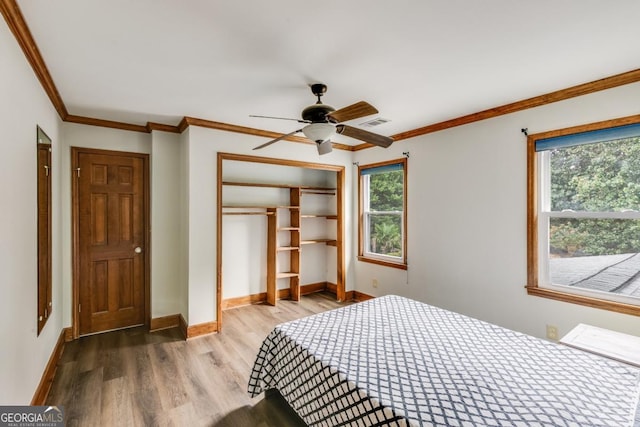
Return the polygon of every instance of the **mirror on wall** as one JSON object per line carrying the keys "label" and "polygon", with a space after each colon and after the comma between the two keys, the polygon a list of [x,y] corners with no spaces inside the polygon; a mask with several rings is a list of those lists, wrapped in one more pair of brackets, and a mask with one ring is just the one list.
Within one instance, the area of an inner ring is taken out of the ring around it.
{"label": "mirror on wall", "polygon": [[51,220],[52,212],[51,189],[51,153],[52,141],[41,128],[37,126],[37,236],[38,290],[37,330],[38,336],[51,315],[52,307],[52,224]]}

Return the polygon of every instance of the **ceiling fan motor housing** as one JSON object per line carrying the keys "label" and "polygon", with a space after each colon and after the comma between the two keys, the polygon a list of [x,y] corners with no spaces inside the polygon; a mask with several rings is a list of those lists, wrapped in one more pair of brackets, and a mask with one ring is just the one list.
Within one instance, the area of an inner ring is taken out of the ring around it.
{"label": "ceiling fan motor housing", "polygon": [[326,116],[335,110],[334,108],[328,105],[324,104],[314,104],[307,107],[302,111],[302,119],[314,123],[327,123],[328,121]]}

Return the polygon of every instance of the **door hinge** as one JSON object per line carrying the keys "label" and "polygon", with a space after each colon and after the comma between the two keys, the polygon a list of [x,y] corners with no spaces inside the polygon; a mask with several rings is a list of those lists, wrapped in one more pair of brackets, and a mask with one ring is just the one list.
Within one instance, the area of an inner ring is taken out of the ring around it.
{"label": "door hinge", "polygon": [[81,312],[81,304],[78,304],[78,312]]}
{"label": "door hinge", "polygon": [[80,176],[80,168],[76,168],[75,170],[77,174],[78,179]]}
{"label": "door hinge", "polygon": [[49,169],[50,169],[48,165],[44,165],[45,172],[45,176],[49,176]]}

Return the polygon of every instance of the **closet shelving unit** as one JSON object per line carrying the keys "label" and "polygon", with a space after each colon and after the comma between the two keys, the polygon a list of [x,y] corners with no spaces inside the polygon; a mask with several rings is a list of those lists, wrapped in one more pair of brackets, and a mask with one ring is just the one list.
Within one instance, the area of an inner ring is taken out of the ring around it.
{"label": "closet shelving unit", "polygon": [[[283,279],[289,281],[289,290],[290,300],[299,301],[300,297],[300,253],[303,245],[322,244],[333,246],[337,246],[337,240],[330,238],[301,239],[302,218],[324,218],[328,220],[338,220],[336,213],[301,213],[302,205],[301,201],[304,194],[332,196],[336,194],[337,188],[277,184],[227,181],[223,181],[222,186],[233,186],[282,189],[289,192],[289,205],[276,205],[222,204],[222,215],[267,215],[267,304],[276,305],[278,297],[277,281]],[[287,271],[278,271],[278,254],[288,254],[289,267]],[[284,235],[288,235],[288,238],[279,238]]]}

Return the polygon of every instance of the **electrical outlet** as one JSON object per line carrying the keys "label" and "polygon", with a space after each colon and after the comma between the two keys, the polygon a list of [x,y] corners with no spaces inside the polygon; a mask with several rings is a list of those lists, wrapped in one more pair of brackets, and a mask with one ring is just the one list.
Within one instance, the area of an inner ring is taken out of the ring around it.
{"label": "electrical outlet", "polygon": [[372,279],[372,286],[375,288],[379,287],[378,286],[378,280],[376,279]]}
{"label": "electrical outlet", "polygon": [[550,325],[546,325],[546,335],[547,339],[548,339],[556,341],[558,340],[558,330],[556,326]]}

